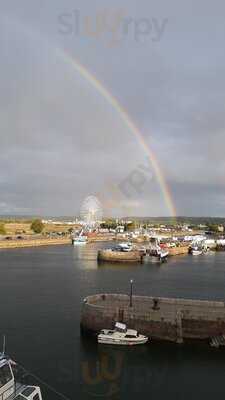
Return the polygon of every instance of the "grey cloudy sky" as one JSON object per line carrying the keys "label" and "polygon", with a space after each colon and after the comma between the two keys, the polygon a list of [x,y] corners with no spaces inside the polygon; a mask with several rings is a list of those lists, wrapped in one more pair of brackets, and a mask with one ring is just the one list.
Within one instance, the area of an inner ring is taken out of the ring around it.
{"label": "grey cloudy sky", "polygon": [[[0,28],[1,64],[0,87],[0,127],[1,131],[0,176],[1,197],[0,202],[0,214],[13,214],[76,215],[84,198],[93,193],[102,201],[105,215],[169,215],[169,210],[155,175],[153,167],[149,166],[145,151],[114,108],[91,84],[80,75],[69,59],[73,58],[86,67],[118,100],[139,128],[146,142],[155,153],[171,193],[178,215],[200,215],[225,216],[225,160],[224,155],[225,133],[225,63],[224,48],[225,26],[224,20],[225,6],[223,1],[153,1],[146,0],[82,1],[58,0],[46,1],[22,0],[18,1],[1,1]],[[120,190],[124,182],[130,184],[129,193]]]}

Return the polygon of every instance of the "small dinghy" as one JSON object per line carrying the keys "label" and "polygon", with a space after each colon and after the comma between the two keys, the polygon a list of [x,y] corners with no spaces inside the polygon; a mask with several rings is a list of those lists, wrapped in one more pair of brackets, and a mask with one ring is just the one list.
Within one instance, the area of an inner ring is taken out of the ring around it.
{"label": "small dinghy", "polygon": [[144,344],[148,341],[148,337],[145,336],[140,334],[135,330],[131,329],[127,329],[126,325],[118,322],[115,325],[115,326],[114,330],[111,330],[103,329],[98,336],[98,343],[104,344],[123,345],[131,345]]}

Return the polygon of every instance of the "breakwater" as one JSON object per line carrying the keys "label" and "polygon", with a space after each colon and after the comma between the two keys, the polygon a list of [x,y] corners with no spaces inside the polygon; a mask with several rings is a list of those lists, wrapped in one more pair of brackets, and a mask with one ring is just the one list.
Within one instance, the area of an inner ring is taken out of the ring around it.
{"label": "breakwater", "polygon": [[[144,261],[142,252],[138,250],[128,251],[130,252],[116,251],[112,251],[112,249],[104,249],[98,251],[98,260],[100,261],[115,262],[142,262]],[[167,255],[172,256],[188,254],[189,250],[189,246],[179,246],[181,247],[169,248],[168,250],[169,254]]]}
{"label": "breakwater", "polygon": [[107,249],[103,250],[99,250],[98,255],[98,259],[99,261],[118,262],[141,262],[141,255],[139,251],[131,251],[127,252],[119,251],[113,251],[110,249]]}
{"label": "breakwater", "polygon": [[169,256],[181,255],[188,254],[189,250],[189,246],[180,246],[176,247],[168,248],[169,254]]}
{"label": "breakwater", "polygon": [[130,307],[130,300],[129,296],[120,294],[99,294],[85,298],[83,303],[81,317],[81,327],[84,331],[96,333],[105,328],[112,329],[116,321],[124,322],[131,328],[135,329],[146,335],[155,339],[173,341],[181,344],[185,339],[205,339],[225,333],[225,303],[216,301],[208,301],[166,298],[157,298],[142,296],[133,296],[132,301],[132,307]]}
{"label": "breakwater", "polygon": [[48,239],[44,238],[42,239],[37,239],[17,240],[8,240],[0,241],[0,249],[11,249],[16,248],[35,247],[43,246],[58,245],[63,245],[71,243],[71,242],[70,238],[60,238]]}

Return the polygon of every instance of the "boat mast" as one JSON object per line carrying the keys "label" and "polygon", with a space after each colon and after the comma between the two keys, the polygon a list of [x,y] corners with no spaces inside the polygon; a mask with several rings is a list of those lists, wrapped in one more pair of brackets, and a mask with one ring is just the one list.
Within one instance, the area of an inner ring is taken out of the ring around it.
{"label": "boat mast", "polygon": [[4,334],[3,337],[3,349],[2,354],[5,355],[6,345],[6,338]]}

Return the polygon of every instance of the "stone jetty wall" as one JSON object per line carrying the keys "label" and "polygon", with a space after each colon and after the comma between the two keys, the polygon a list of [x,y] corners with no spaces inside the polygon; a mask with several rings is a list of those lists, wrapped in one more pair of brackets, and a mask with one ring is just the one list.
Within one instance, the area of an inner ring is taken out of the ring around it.
{"label": "stone jetty wall", "polygon": [[83,304],[81,318],[81,326],[83,330],[97,333],[104,328],[113,328],[116,321],[124,322],[129,327],[137,330],[146,335],[155,339],[174,341],[179,343],[186,339],[207,339],[215,335],[220,335],[225,333],[225,307],[224,302],[203,301],[167,298],[156,298],[140,296],[133,296],[132,307],[129,304],[130,300],[128,295],[106,294],[101,294],[86,298]]}
{"label": "stone jetty wall", "polygon": [[169,253],[170,256],[181,255],[188,254],[189,250],[189,246],[178,246],[180,247],[176,247],[170,248],[168,249]]}
{"label": "stone jetty wall", "polygon": [[58,245],[62,245],[69,244],[71,243],[71,239],[67,238],[62,238],[48,239],[42,238],[44,239],[37,239],[17,240],[8,240],[0,241],[0,249],[11,249],[16,248],[35,247],[43,246]]}
{"label": "stone jetty wall", "polygon": [[100,250],[98,253],[98,260],[100,261],[119,262],[139,262],[141,261],[141,257],[140,252],[136,251],[123,252],[121,251],[112,251],[111,249],[107,249],[105,250]]}

